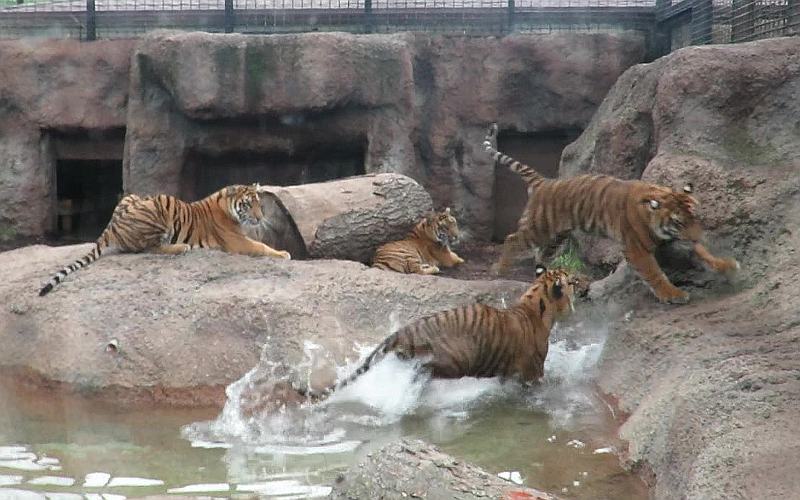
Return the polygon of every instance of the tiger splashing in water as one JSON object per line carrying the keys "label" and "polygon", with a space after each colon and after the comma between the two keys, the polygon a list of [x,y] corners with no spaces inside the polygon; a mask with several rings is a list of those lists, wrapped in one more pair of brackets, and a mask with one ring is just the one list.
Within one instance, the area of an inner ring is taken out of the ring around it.
{"label": "tiger splashing in water", "polygon": [[465,261],[450,249],[450,245],[459,239],[458,223],[448,207],[444,211],[427,215],[417,224],[405,239],[388,243],[383,245],[377,249],[373,259],[372,267],[385,270],[390,270],[402,273],[435,274],[440,272],[439,265],[450,268]]}
{"label": "tiger splashing in water", "polygon": [[132,253],[148,251],[165,254],[180,254],[195,248],[217,248],[232,253],[291,259],[288,252],[276,250],[245,235],[242,226],[259,224],[263,217],[259,196],[266,190],[257,184],[228,186],[199,201],[188,203],[168,195],[162,195],[142,197],[134,194],[125,195],[116,206],[110,222],[95,243],[95,247],[85,256],[59,271],[40,289],[39,296],[47,294],[70,274],[94,262],[110,247]]}
{"label": "tiger splashing in water", "polygon": [[506,237],[501,258],[493,268],[495,272],[501,272],[509,266],[516,255],[530,247],[545,248],[556,238],[572,230],[578,230],[605,235],[621,243],[628,263],[646,282],[660,301],[671,303],[687,303],[689,294],[675,287],[664,274],[654,256],[655,249],[662,243],[675,240],[683,240],[691,242],[695,254],[705,266],[716,272],[730,274],[739,269],[739,263],[731,258],[719,258],[710,253],[701,242],[703,230],[694,212],[698,203],[692,195],[692,185],[686,185],[680,193],[667,187],[636,180],[623,180],[606,175],[582,175],[567,179],[546,179],[533,169],[498,151],[495,146],[498,125],[492,124],[484,141],[484,148],[496,162],[509,168],[522,177],[528,187],[528,200],[515,232]]}
{"label": "tiger splashing in water", "polygon": [[483,304],[473,304],[444,311],[416,320],[393,333],[374,349],[358,369],[345,379],[322,391],[304,391],[312,400],[319,400],[354,382],[388,354],[393,353],[400,359],[420,359],[424,370],[434,378],[497,377],[516,379],[523,382],[536,382],[543,376],[550,332],[555,322],[573,312],[576,280],[563,269],[548,270],[538,265],[535,280],[514,306],[508,309],[499,309]]}

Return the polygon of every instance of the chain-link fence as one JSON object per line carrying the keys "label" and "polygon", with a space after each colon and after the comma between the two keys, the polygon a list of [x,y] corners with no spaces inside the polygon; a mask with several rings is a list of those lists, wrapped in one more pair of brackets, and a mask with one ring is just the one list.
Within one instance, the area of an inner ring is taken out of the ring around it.
{"label": "chain-link fence", "polygon": [[716,43],[735,43],[780,36],[800,35],[800,0],[683,0],[677,1],[659,0],[657,6],[657,18],[658,26],[668,39],[667,51],[689,45]]}
{"label": "chain-link fence", "polygon": [[0,0],[0,36],[11,37],[35,35],[89,39],[134,36],[156,28],[170,28],[216,32],[271,33],[322,31],[347,31],[357,33],[409,31],[442,32],[464,34],[504,34],[512,31],[543,32],[562,30],[590,31],[628,29],[652,30],[655,19],[655,0]]}

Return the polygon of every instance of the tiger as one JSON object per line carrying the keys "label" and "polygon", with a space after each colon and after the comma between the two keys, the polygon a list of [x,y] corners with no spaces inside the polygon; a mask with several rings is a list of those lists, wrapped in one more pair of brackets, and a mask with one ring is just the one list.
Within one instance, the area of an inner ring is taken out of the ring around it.
{"label": "tiger", "polygon": [[450,249],[450,245],[458,240],[459,236],[458,224],[449,207],[441,212],[428,214],[421,220],[417,224],[405,239],[384,244],[377,249],[372,262],[372,267],[379,269],[395,271],[401,273],[436,274],[440,272],[439,264],[445,267],[453,267],[465,261]]}
{"label": "tiger", "polygon": [[499,309],[483,304],[472,304],[443,311],[419,319],[395,331],[376,347],[353,373],[341,381],[321,390],[306,390],[300,392],[316,401],[321,400],[355,381],[390,352],[402,360],[420,359],[424,372],[435,378],[449,379],[467,377],[513,379],[525,383],[537,383],[544,374],[544,363],[547,355],[549,335],[555,322],[564,318],[574,311],[575,278],[563,268],[548,270],[543,266],[536,266],[536,279],[511,308]]}
{"label": "tiger", "polygon": [[654,255],[655,249],[662,243],[677,240],[690,241],[694,252],[706,267],[718,273],[732,274],[741,267],[735,259],[715,257],[700,241],[703,235],[703,229],[695,214],[698,202],[692,195],[693,187],[688,183],[681,192],[639,180],[624,180],[606,175],[582,175],[567,179],[546,179],[532,168],[498,151],[495,147],[497,123],[490,126],[484,142],[484,148],[494,161],[509,168],[520,176],[527,184],[528,200],[515,232],[505,238],[501,257],[492,269],[497,274],[503,272],[520,252],[535,245],[537,254],[556,238],[577,229],[590,233],[598,233],[622,243],[625,258],[662,303],[687,303],[690,295],[673,285],[662,271]]}
{"label": "tiger", "polygon": [[256,183],[251,185],[233,185],[225,187],[201,200],[189,203],[165,194],[144,197],[133,194],[123,196],[114,210],[110,221],[95,243],[94,248],[82,258],[59,271],[40,289],[39,296],[44,296],[73,272],[85,267],[96,260],[110,247],[126,252],[135,253],[149,251],[156,253],[178,255],[195,248],[219,248],[231,253],[265,256],[287,259],[292,258],[288,252],[274,249],[245,235],[242,227],[246,225],[254,226],[260,223],[263,217],[259,195],[267,190]]}

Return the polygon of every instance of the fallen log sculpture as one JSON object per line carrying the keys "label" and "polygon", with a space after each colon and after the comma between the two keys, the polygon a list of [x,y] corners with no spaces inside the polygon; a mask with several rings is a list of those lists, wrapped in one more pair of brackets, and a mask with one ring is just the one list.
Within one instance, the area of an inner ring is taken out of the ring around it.
{"label": "fallen log sculpture", "polygon": [[271,246],[289,251],[293,258],[322,258],[351,260],[368,263],[377,247],[386,242],[402,238],[424,214],[433,208],[430,195],[416,181],[403,175],[386,173],[360,176],[333,181],[285,187],[274,186],[261,198],[265,221],[252,236]]}

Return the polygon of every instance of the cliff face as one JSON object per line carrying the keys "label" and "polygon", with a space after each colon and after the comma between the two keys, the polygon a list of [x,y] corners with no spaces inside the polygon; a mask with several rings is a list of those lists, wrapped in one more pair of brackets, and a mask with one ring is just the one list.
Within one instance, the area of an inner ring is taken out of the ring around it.
{"label": "cliff face", "polygon": [[198,199],[225,184],[257,180],[276,184],[315,181],[367,172],[395,172],[407,174],[428,188],[437,207],[451,206],[462,224],[477,236],[490,236],[494,207],[494,169],[480,148],[488,122],[499,121],[502,128],[527,133],[582,130],[620,73],[645,57],[645,40],[641,33],[516,35],[499,38],[445,37],[420,34],[352,35],[342,33],[260,36],[160,32],[135,40],[84,43],[53,41],[34,44],[24,41],[0,42],[0,58],[6,71],[0,76],[3,98],[0,102],[0,150],[12,168],[0,170],[0,196],[9,201],[0,208],[0,229],[36,236],[52,228],[56,208],[55,162],[64,157],[52,143],[58,133],[88,134],[88,159],[96,145],[92,134],[124,130],[123,180],[126,192],[163,192]]}
{"label": "cliff face", "polygon": [[[796,465],[800,458],[793,424],[800,416],[796,402],[800,392],[800,373],[796,364],[800,334],[800,256],[796,250],[800,242],[800,85],[800,39],[790,38],[735,45],[687,48],[649,64],[633,67],[620,77],[581,138],[563,152],[561,175],[600,171],[627,178],[641,178],[676,187],[692,181],[701,204],[699,213],[707,228],[709,245],[737,258],[743,266],[736,283],[729,285],[695,268],[671,273],[675,281],[692,292],[692,304],[673,308],[655,306],[639,280],[622,280],[621,288],[604,287],[606,300],[625,303],[632,314],[616,324],[604,350],[598,386],[629,416],[619,432],[630,442],[629,465],[651,471],[656,498],[788,498],[800,495]],[[583,240],[591,262],[616,262],[615,254],[592,240]]]}

